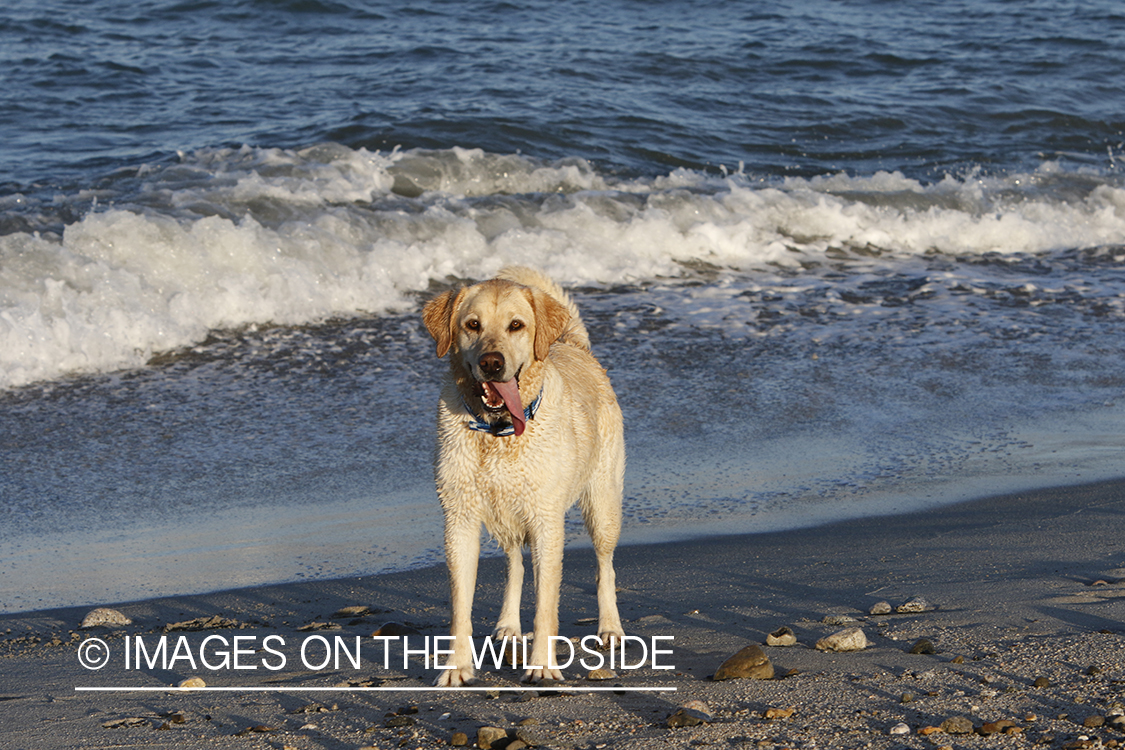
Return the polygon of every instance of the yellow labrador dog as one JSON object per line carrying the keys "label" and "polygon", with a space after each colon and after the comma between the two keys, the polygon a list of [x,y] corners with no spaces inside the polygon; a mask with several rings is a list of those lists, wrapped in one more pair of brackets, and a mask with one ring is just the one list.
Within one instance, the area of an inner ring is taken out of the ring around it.
{"label": "yellow labrador dog", "polygon": [[507,554],[508,575],[503,604],[492,638],[521,637],[520,601],[523,578],[523,546],[529,546],[533,565],[536,601],[533,648],[525,665],[524,682],[563,679],[548,638],[557,635],[565,513],[577,501],[597,555],[598,634],[604,646],[623,634],[616,599],[613,553],[620,533],[625,454],[621,411],[606,373],[591,353],[587,332],[574,303],[558,285],[535,270],[516,267],[504,269],[495,279],[439,295],[424,307],[423,321],[436,342],[438,357],[451,353],[450,369],[439,400],[436,483],[445,518],[445,549],[451,584],[453,652],[436,684],[455,687],[474,680],[471,618],[482,523]]}

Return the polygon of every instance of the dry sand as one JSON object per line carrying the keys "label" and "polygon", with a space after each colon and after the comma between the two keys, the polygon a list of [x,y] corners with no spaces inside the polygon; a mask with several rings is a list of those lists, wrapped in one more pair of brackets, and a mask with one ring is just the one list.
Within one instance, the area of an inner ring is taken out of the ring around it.
{"label": "dry sand", "polygon": [[[0,616],[0,746],[7,748],[445,748],[459,731],[474,745],[481,727],[506,729],[504,742],[579,748],[738,748],[1125,747],[1125,729],[1112,726],[1125,700],[1125,485],[1118,482],[989,499],[917,514],[853,521],[815,529],[619,549],[620,606],[630,635],[671,637],[670,670],[626,669],[608,683],[586,681],[584,669],[570,667],[566,688],[620,686],[616,692],[505,692],[520,685],[513,669],[486,669],[479,684],[494,692],[297,691],[309,687],[428,687],[434,676],[416,657],[404,671],[400,649],[392,648],[388,670],[368,636],[386,621],[404,623],[431,637],[445,633],[447,592],[444,568],[364,578],[266,587],[114,605],[134,621],[126,627],[77,630],[90,607]],[[250,645],[239,663],[259,669],[192,669],[183,657],[167,668],[124,669],[125,636],[154,646],[168,624],[218,615],[236,625],[203,631],[167,633],[171,650],[181,634],[192,650],[211,634]],[[560,622],[565,636],[586,635],[595,612],[592,554],[574,549],[567,556]],[[727,657],[784,625],[796,632],[797,646],[764,648],[779,678],[715,682],[709,678]],[[299,645],[311,636],[364,638],[364,664],[310,669],[300,663]],[[475,613],[478,633],[487,633],[499,610],[502,560],[483,561]],[[285,688],[277,692],[84,692],[74,687],[167,687],[197,675],[209,686]],[[819,638],[846,627],[850,615],[872,643],[863,652],[825,653],[811,647]],[[93,672],[79,666],[79,645],[96,636],[110,648],[109,664]],[[918,596],[937,606],[932,612],[872,616],[867,612],[880,600],[899,605]],[[696,726],[668,728],[668,716],[690,701],[702,701],[709,720]],[[281,659],[259,649],[269,635],[287,659],[284,669],[265,669]],[[978,730],[997,720],[1011,720],[1016,728],[985,737]],[[338,609],[354,605],[371,607],[370,615],[332,617]],[[968,718],[975,732],[957,735],[948,719]],[[934,654],[908,653],[920,637],[932,641]],[[332,621],[339,629],[300,630],[301,626]],[[676,692],[629,691],[641,687],[674,687]]]}

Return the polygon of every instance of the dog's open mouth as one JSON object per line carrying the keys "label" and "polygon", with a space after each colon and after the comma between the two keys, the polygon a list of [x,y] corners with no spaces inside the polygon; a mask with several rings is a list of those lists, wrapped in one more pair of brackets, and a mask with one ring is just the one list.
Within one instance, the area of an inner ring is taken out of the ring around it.
{"label": "dog's open mouth", "polygon": [[492,413],[498,413],[506,408],[510,415],[516,437],[523,433],[526,419],[519,391],[518,377],[507,381],[487,381],[479,383],[482,390],[481,400],[485,410]]}

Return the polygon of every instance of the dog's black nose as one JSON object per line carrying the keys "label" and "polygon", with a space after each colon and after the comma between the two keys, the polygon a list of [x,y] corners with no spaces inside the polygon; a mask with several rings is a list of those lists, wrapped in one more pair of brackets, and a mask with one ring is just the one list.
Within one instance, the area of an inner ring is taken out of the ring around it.
{"label": "dog's black nose", "polygon": [[480,357],[479,366],[482,373],[487,377],[494,378],[498,376],[503,372],[505,364],[504,356],[499,352],[487,352]]}

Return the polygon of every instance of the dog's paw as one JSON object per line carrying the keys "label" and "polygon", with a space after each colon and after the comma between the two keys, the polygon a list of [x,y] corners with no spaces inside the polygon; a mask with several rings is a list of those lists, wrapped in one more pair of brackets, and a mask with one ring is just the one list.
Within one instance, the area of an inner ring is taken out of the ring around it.
{"label": "dog's paw", "polygon": [[505,625],[497,624],[491,636],[493,641],[499,643],[504,641],[504,639],[509,639],[509,642],[519,642],[522,637],[521,628],[517,625],[513,627]]}
{"label": "dog's paw", "polygon": [[525,683],[539,683],[547,681],[561,682],[565,679],[560,669],[554,668],[537,668],[535,669],[527,669],[524,674],[521,681]]}
{"label": "dog's paw", "polygon": [[459,687],[472,684],[476,681],[474,668],[469,666],[467,667],[457,667],[450,669],[444,669],[435,682],[435,686],[440,687]]}
{"label": "dog's paw", "polygon": [[625,634],[621,629],[601,631],[597,636],[600,642],[599,650],[604,651],[612,650],[618,648]]}

